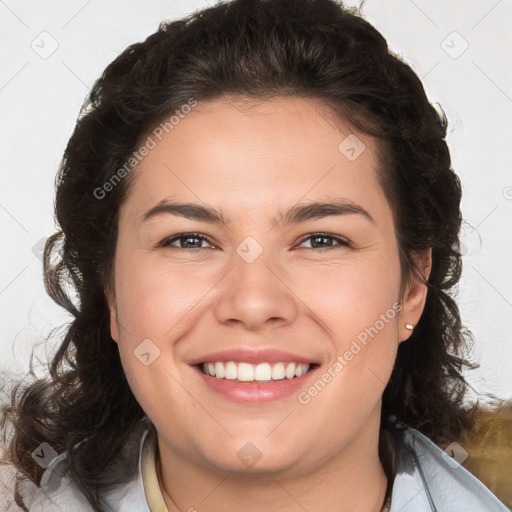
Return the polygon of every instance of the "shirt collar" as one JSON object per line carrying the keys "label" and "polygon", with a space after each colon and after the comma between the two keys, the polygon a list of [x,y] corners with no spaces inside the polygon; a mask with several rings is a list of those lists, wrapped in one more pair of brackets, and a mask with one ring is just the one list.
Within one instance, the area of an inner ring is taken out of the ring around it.
{"label": "shirt collar", "polygon": [[144,491],[148,506],[151,512],[168,512],[167,508],[160,489],[156,471],[156,452],[157,448],[156,437],[154,429],[150,429],[146,434],[141,452],[140,463],[140,469]]}

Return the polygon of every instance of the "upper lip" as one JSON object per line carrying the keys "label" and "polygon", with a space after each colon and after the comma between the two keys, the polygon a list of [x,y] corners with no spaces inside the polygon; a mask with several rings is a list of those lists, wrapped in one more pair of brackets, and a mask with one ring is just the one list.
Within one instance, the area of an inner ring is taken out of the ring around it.
{"label": "upper lip", "polygon": [[311,358],[285,351],[271,348],[255,350],[240,347],[238,348],[221,350],[202,356],[195,358],[188,363],[194,365],[202,363],[227,361],[252,363],[255,364],[267,362],[269,363],[286,362],[294,362],[306,364],[315,364],[318,362]]}

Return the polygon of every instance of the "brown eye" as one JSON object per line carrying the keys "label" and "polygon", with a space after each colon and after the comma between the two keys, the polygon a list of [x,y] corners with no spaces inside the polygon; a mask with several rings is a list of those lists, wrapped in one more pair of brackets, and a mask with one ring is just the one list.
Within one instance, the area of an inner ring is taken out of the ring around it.
{"label": "brown eye", "polygon": [[316,233],[309,236],[302,241],[300,245],[309,240],[311,240],[311,247],[307,247],[305,248],[318,249],[327,249],[332,248],[337,246],[348,246],[350,245],[348,241],[339,237],[327,234],[321,233]]}

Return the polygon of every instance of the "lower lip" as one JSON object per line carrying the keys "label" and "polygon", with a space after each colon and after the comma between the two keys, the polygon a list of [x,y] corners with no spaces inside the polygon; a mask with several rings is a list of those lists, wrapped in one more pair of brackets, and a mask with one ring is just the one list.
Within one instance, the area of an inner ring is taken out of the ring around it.
{"label": "lower lip", "polygon": [[205,384],[212,390],[220,394],[233,401],[241,403],[262,404],[281,399],[298,392],[304,385],[311,375],[315,373],[318,368],[318,365],[302,376],[290,379],[286,378],[281,380],[271,381],[262,383],[258,382],[240,382],[236,380],[221,379],[206,375],[196,366],[195,369]]}

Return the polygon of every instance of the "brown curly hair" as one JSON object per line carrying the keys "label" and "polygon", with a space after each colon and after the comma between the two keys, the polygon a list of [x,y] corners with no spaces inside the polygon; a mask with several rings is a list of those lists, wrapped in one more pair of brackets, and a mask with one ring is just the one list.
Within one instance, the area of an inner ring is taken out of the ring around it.
{"label": "brown curly hair", "polygon": [[[411,68],[390,52],[383,36],[355,12],[332,0],[238,0],[222,2],[177,21],[161,23],[158,31],[140,43],[131,45],[109,65],[94,85],[67,145],[56,182],[56,217],[60,230],[48,239],[44,254],[44,278],[48,294],[74,317],[51,364],[48,378],[15,388],[4,422],[13,428],[8,454],[22,476],[38,483],[43,471],[29,455],[44,440],[60,453],[68,450],[72,477],[96,511],[104,511],[100,490],[126,478],[128,471],[119,464],[119,454],[133,431],[148,421],[127,384],[116,344],[111,338],[106,291],[111,282],[117,236],[119,208],[134,182],[131,172],[100,199],[97,192],[125,163],[157,123],[193,98],[200,102],[228,95],[262,99],[281,95],[318,99],[356,128],[377,138],[382,172],[379,177],[393,212],[400,253],[403,287],[416,269],[413,256],[432,248],[432,267],[424,312],[410,339],[399,346],[395,367],[383,396],[380,455],[390,482],[393,471],[386,419],[391,414],[438,443],[458,438],[471,425],[471,416],[463,401],[468,385],[461,374],[465,366],[472,367],[464,357],[473,336],[462,326],[459,310],[450,292],[462,275],[459,244],[461,185],[452,168],[445,138],[447,122],[443,112],[430,105],[420,81]],[[104,471],[116,464],[116,471]]]}

